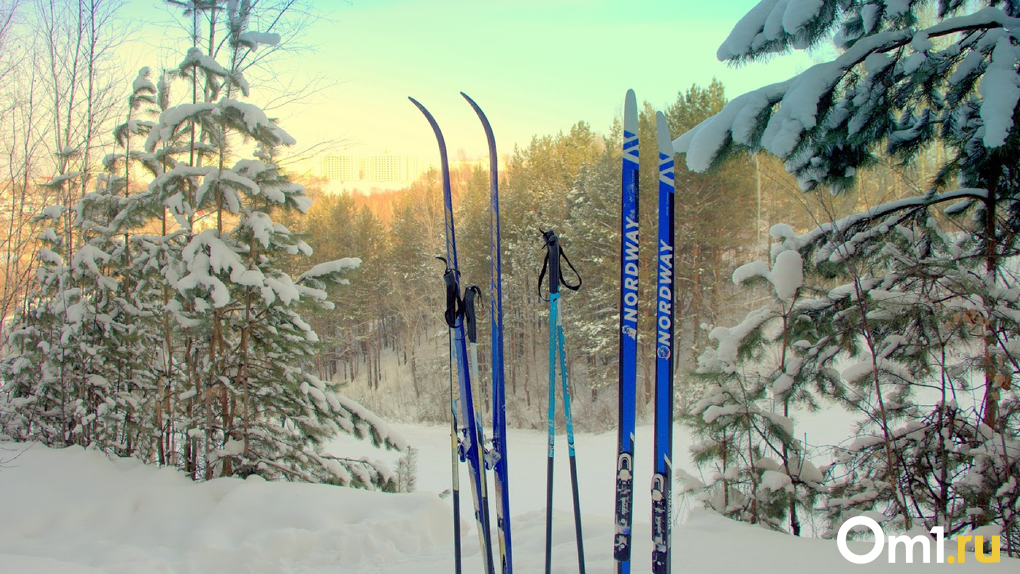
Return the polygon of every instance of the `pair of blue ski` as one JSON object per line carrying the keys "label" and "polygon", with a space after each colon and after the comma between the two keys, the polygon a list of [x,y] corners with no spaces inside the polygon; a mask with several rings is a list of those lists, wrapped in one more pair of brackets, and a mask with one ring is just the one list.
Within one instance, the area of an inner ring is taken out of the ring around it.
{"label": "pair of blue ski", "polygon": [[486,449],[482,420],[473,399],[473,382],[479,381],[474,306],[474,297],[481,292],[476,286],[469,286],[462,300],[456,245],[450,176],[445,140],[436,120],[424,106],[413,98],[409,98],[425,116],[434,131],[440,152],[444,200],[447,268],[444,277],[447,288],[447,310],[445,316],[450,331],[452,354],[456,356],[459,393],[455,395],[451,378],[451,427],[454,519],[455,561],[456,574],[461,574],[461,557],[459,519],[459,460],[467,462],[470,472],[475,516],[486,573],[495,574],[485,470],[494,469],[497,521],[501,574],[512,574],[512,563],[506,435],[500,240],[498,196],[498,161],[492,129],[483,111],[469,96],[460,92],[479,117],[487,138],[490,162],[490,301],[492,364],[493,431],[491,449]]}
{"label": "pair of blue ski", "polygon": [[[625,97],[622,174],[619,393],[619,422],[616,492],[614,556],[618,574],[630,574],[631,565],[634,448],[637,372],[639,213],[639,160],[638,117],[635,93],[630,89]],[[654,472],[651,490],[652,512],[652,574],[670,574],[670,552],[673,401],[673,340],[674,165],[672,144],[666,119],[661,112],[656,114],[659,186],[656,309],[656,348],[654,442]]]}

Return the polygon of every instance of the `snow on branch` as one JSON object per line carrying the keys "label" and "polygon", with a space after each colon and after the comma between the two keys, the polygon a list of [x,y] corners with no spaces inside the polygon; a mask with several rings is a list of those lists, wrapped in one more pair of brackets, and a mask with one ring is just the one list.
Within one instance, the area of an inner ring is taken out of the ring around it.
{"label": "snow on branch", "polygon": [[184,59],[178,67],[182,72],[192,67],[197,67],[208,73],[214,74],[220,76],[229,76],[229,71],[221,65],[212,57],[204,53],[200,48],[192,47],[188,51]]}
{"label": "snow on branch", "polygon": [[208,113],[215,109],[215,105],[208,103],[198,103],[194,104],[183,104],[167,109],[160,114],[156,128],[151,130],[145,144],[145,149],[150,153],[154,152],[160,142],[170,143],[174,135],[186,121]]}
{"label": "snow on branch", "polygon": [[358,268],[363,261],[359,258],[344,258],[319,264],[299,276],[298,281],[299,283],[308,279],[314,279],[325,278],[336,275],[345,270]]}
{"label": "snow on branch", "polygon": [[136,94],[143,92],[154,94],[156,93],[156,87],[149,79],[151,72],[149,67],[142,67],[132,84],[132,92]]}
{"label": "snow on branch", "polygon": [[[787,169],[799,177],[802,189],[810,189],[822,181],[853,177],[853,168],[868,157],[860,151],[887,139],[888,134],[878,137],[866,130],[893,89],[890,83],[911,82],[921,66],[932,66],[927,51],[933,46],[932,39],[974,30],[985,31],[1000,29],[999,36],[987,34],[993,45],[959,42],[938,61],[952,62],[965,51],[955,77],[969,69],[982,76],[980,87],[984,145],[990,148],[1002,146],[1012,127],[1012,113],[1020,99],[1020,87],[1015,70],[1020,60],[1020,51],[1007,36],[1020,26],[1020,19],[1008,16],[999,8],[986,8],[969,15],[949,17],[925,29],[897,28],[880,29],[874,24],[864,37],[846,39],[845,48],[833,61],[819,63],[791,79],[760,88],[732,100],[719,112],[673,141],[675,152],[685,154],[688,168],[702,173],[722,158],[731,147],[742,146],[754,151],[767,151],[787,161]],[[719,51],[720,58],[738,61],[793,47],[804,47],[798,40],[813,17],[817,26],[833,18],[823,0],[764,0],[739,22]],[[935,114],[914,115],[907,110],[905,123],[894,137],[912,142],[926,135],[928,126],[937,120]],[[842,151],[829,149],[842,143],[848,148]],[[987,58],[990,62],[986,72],[980,66]],[[841,159],[827,157],[833,153]],[[838,141],[829,141],[830,134]]]}
{"label": "snow on branch", "polygon": [[252,31],[241,33],[238,39],[239,43],[254,51],[261,45],[272,47],[277,46],[280,42],[281,38],[280,34]]}
{"label": "snow on branch", "polygon": [[1016,71],[1017,64],[1020,60],[1020,49],[1013,45],[1010,38],[1005,36],[998,39],[991,56],[991,60],[979,87],[979,92],[983,99],[980,109],[980,114],[985,126],[984,144],[991,149],[1003,146],[1013,126],[1013,114],[1020,96],[1020,87]]}
{"label": "snow on branch", "polygon": [[799,250],[805,246],[816,243],[825,236],[848,237],[853,229],[904,211],[927,207],[940,203],[962,199],[975,200],[982,200],[987,198],[988,193],[986,189],[963,188],[938,194],[928,194],[898,200],[877,206],[833,222],[827,222],[801,235],[794,235],[788,226],[777,227],[773,231],[773,235],[784,239],[785,248]]}
{"label": "snow on branch", "polygon": [[[914,35],[909,31],[888,31],[860,40],[833,61],[817,64],[792,79],[760,88],[733,100],[720,112],[673,141],[674,153],[687,154],[686,163],[691,171],[704,172],[718,159],[723,151],[734,141],[755,150],[765,149],[784,159],[788,159],[800,145],[807,132],[818,125],[822,98],[831,93],[849,70],[862,63],[873,53],[887,51],[910,42]],[[759,136],[757,127],[766,121],[765,129]],[[780,106],[773,114],[773,107],[777,102]]]}
{"label": "snow on branch", "polygon": [[823,0],[763,0],[736,24],[730,34],[717,51],[717,58],[721,61],[740,61],[772,53],[782,52],[792,44],[799,46],[807,46],[823,34],[820,34],[831,25],[836,11],[836,2]]}
{"label": "snow on branch", "polygon": [[223,115],[238,114],[249,134],[257,137],[261,133],[268,133],[274,144],[294,145],[297,141],[286,132],[269,119],[263,110],[257,106],[230,98],[225,98],[216,104],[217,113]]}

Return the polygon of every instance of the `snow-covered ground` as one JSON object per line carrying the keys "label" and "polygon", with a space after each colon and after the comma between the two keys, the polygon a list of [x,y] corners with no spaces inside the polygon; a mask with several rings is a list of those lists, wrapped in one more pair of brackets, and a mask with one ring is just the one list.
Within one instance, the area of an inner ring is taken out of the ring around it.
{"label": "snow-covered ground", "polygon": [[[0,548],[0,574],[156,574],[353,573],[448,574],[454,570],[450,500],[437,495],[450,487],[449,434],[445,427],[396,426],[419,452],[417,493],[394,495],[323,486],[230,479],[195,484],[176,471],[147,467],[130,460],[110,460],[95,452],[0,443]],[[813,572],[823,567],[829,574],[859,570],[839,555],[835,542],[791,537],[740,524],[697,510],[690,510],[674,532],[674,571],[679,572]],[[533,431],[513,431],[509,437],[515,570],[524,574],[543,571],[546,435]],[[590,572],[613,572],[611,549],[615,432],[577,436],[585,551]],[[577,572],[564,437],[560,436],[557,468],[553,572]],[[639,488],[635,510],[635,572],[647,572],[650,553],[649,502],[644,488]],[[476,533],[466,511],[463,517],[464,572],[481,572]],[[638,485],[650,484],[650,428],[638,430]],[[1020,562],[1005,560],[999,564],[979,564],[971,559],[951,567],[956,572],[1004,573],[1020,571]],[[359,443],[340,441],[334,447],[338,452],[392,459]],[[867,567],[869,572],[916,571],[941,566],[876,564]],[[676,452],[680,460],[688,445],[678,426]],[[464,490],[463,504],[470,509],[470,491]]]}

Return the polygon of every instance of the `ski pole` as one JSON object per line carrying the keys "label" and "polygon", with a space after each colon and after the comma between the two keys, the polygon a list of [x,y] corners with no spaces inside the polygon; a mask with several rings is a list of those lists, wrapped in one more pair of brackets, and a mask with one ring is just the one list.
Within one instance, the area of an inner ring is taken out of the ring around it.
{"label": "ski pole", "polygon": [[[468,344],[468,359],[472,380],[479,381],[477,341],[477,327],[476,298],[482,293],[478,285],[468,285],[464,291],[463,304],[463,316]],[[479,530],[480,544],[486,551],[488,561],[487,572],[493,573],[492,555],[490,550],[492,546],[491,530],[487,527]],[[483,434],[481,419],[481,414],[478,410],[477,405],[474,405],[476,425],[476,435],[480,441]],[[487,505],[483,509],[484,522],[488,527],[489,517]],[[479,444],[479,452],[484,454],[484,444]],[[482,485],[484,494],[485,480]]]}
{"label": "ski pole", "polygon": [[462,556],[460,522],[459,466],[458,439],[456,413],[457,405],[454,393],[453,374],[453,334],[451,328],[448,332],[448,339],[450,355],[450,394],[451,416],[451,453],[452,475],[453,521],[455,557],[455,574],[462,574]]}
{"label": "ski pole", "polygon": [[[578,552],[579,574],[585,574],[585,567],[574,440],[573,425],[570,403],[569,382],[565,349],[565,337],[559,305],[561,285],[576,291],[581,285],[580,277],[562,251],[558,238],[553,229],[542,232],[546,249],[546,255],[539,281],[540,290],[544,273],[549,272],[549,299],[550,307],[549,330],[549,390],[547,484],[546,540],[546,574],[551,572],[552,515],[555,421],[556,358],[558,350],[563,393],[564,409],[568,439],[568,450],[575,523],[575,534]],[[561,260],[567,263],[578,279],[577,285],[565,281],[562,273]]]}
{"label": "ski pole", "polygon": [[451,415],[451,451],[452,473],[452,488],[454,523],[455,574],[461,574],[462,568],[462,554],[460,524],[460,510],[459,469],[458,464],[461,458],[459,447],[457,417],[457,400],[454,389],[453,375],[454,347],[453,343],[455,330],[460,312],[458,307],[459,299],[457,291],[456,278],[446,259],[442,257],[437,257],[446,267],[444,274],[444,281],[446,289],[446,308],[444,312],[444,319],[448,327],[448,336],[450,356],[450,393]]}

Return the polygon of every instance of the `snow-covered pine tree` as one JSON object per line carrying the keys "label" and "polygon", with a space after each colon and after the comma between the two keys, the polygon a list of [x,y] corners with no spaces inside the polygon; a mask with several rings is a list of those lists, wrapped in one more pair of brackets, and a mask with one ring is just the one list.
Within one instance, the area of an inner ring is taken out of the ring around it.
{"label": "snow-covered pine tree", "polygon": [[[252,50],[280,39],[274,33],[248,31],[253,4],[231,0],[190,3],[184,8],[194,24],[193,45],[174,74],[188,85],[184,103],[172,105],[167,74],[154,87],[144,70],[133,85],[127,122],[116,130],[124,152],[109,156],[100,186],[70,211],[53,206],[42,215],[55,226],[73,227],[82,239],[73,251],[53,228],[44,233],[40,282],[21,327],[13,333],[2,363],[5,401],[0,419],[14,437],[40,439],[50,444],[82,444],[181,468],[196,478],[258,474],[266,477],[394,489],[394,475],[385,467],[324,452],[325,441],[342,431],[394,449],[407,447],[379,418],[303,369],[318,340],[299,312],[312,306],[330,308],[325,288],[360,262],[352,257],[320,264],[295,279],[282,270],[282,257],[310,254],[309,247],[273,217],[287,211],[305,212],[311,202],[278,166],[279,149],[295,141],[255,105],[240,100],[250,92],[242,71]],[[146,190],[132,194],[132,163],[139,162],[152,176]],[[155,103],[161,111],[155,123],[136,116],[144,105]],[[64,185],[78,176],[61,173],[50,185]],[[141,150],[131,145],[131,134],[147,135]],[[206,40],[223,54],[207,54],[198,45]],[[218,45],[213,37],[226,28],[226,42]]]}
{"label": "snow-covered pine tree", "polygon": [[[71,338],[71,318],[66,310],[77,301],[78,292],[69,285],[69,273],[61,255],[64,250],[64,234],[58,232],[66,211],[58,206],[49,206],[37,219],[45,225],[38,239],[41,246],[38,252],[39,262],[36,273],[37,284],[27,296],[25,309],[11,321],[9,336],[0,367],[0,377],[4,381],[2,410],[0,418],[5,434],[14,438],[39,440],[47,444],[69,445],[74,444],[67,423],[75,411],[72,405],[74,388],[72,362],[68,356],[67,343]],[[60,178],[55,178],[56,184],[61,185]]]}
{"label": "snow-covered pine tree", "polygon": [[811,387],[824,384],[828,375],[827,365],[834,352],[819,354],[830,339],[824,326],[812,321],[813,302],[801,297],[804,291],[803,261],[795,250],[778,251],[771,268],[760,261],[737,268],[733,275],[734,284],[765,283],[771,288],[770,304],[749,313],[741,323],[731,328],[715,326],[708,338],[716,343],[699,357],[698,377],[710,384],[704,396],[689,408],[683,419],[701,439],[692,447],[696,464],[712,468],[707,480],[682,475],[686,492],[694,491],[704,503],[726,515],[781,530],[786,521],[792,534],[800,535],[802,516],[813,511],[813,504],[823,490],[824,476],[808,458],[805,445],[796,438],[791,410],[793,406],[816,408],[816,400]]}
{"label": "snow-covered pine tree", "polygon": [[[615,122],[612,136],[605,138],[600,156],[581,167],[569,194],[571,214],[563,233],[581,248],[570,254],[577,267],[585,270],[583,294],[572,303],[569,348],[585,359],[584,370],[577,373],[578,377],[584,377],[594,409],[588,417],[600,420],[615,416],[616,395],[612,392],[602,392],[617,384],[618,343],[619,307],[619,267],[612,264],[619,259],[620,239],[620,179],[622,124]],[[587,404],[587,396],[579,404]]]}
{"label": "snow-covered pine tree", "polygon": [[[55,206],[45,210],[42,217],[53,225],[43,231],[39,283],[28,311],[20,317],[2,368],[10,389],[12,435],[25,439],[40,439],[49,443],[93,446],[123,455],[132,455],[139,441],[138,409],[143,393],[142,388],[150,383],[141,355],[143,349],[136,324],[137,315],[120,284],[130,257],[117,220],[122,198],[113,191],[121,179],[113,172],[118,155],[107,156],[107,170],[95,178],[96,189],[87,193],[68,211]],[[69,234],[58,234],[58,226],[63,226],[76,241],[68,262],[60,254],[68,250],[65,239]],[[56,177],[56,185],[64,185],[65,180]]]}
{"label": "snow-covered pine tree", "polygon": [[1015,505],[1018,464],[1016,380],[1017,288],[1018,175],[1020,136],[1014,122],[1020,90],[1017,78],[1019,5],[1013,2],[826,0],[763,1],[738,23],[717,54],[721,59],[739,62],[812,47],[833,36],[838,54],[793,78],[743,95],[673,143],[692,169],[703,171],[735,149],[765,150],[780,157],[805,191],[822,185],[837,193],[849,190],[858,172],[885,155],[906,162],[937,147],[946,158],[927,193],[880,206],[802,234],[780,231],[785,249],[798,250],[812,272],[836,285],[820,298],[814,320],[833,322],[841,358],[849,364],[830,394],[863,414],[861,435],[836,462],[842,467],[827,506],[837,522],[845,511],[880,510],[896,528],[942,524],[957,533],[991,524],[1003,529],[1003,549],[1012,554],[1020,550],[1015,507],[1005,510],[999,500]]}
{"label": "snow-covered pine tree", "polygon": [[[283,255],[310,254],[310,248],[271,217],[278,210],[306,211],[309,203],[301,186],[290,181],[277,165],[277,149],[295,142],[257,107],[236,98],[247,96],[249,88],[243,74],[245,57],[260,44],[275,42],[279,37],[247,30],[252,7],[248,2],[207,2],[189,8],[194,23],[222,19],[226,26],[225,67],[195,43],[177,69],[179,76],[190,82],[191,101],[164,110],[144,145],[148,153],[169,149],[156,164],[173,166],[151,182],[150,195],[161,198],[181,229],[180,267],[168,269],[168,278],[176,293],[169,309],[187,340],[178,354],[185,376],[176,394],[186,469],[204,477],[251,474],[372,487],[385,486],[390,477],[372,466],[328,456],[319,450],[323,442],[339,430],[366,437],[381,445],[402,449],[401,439],[390,435],[380,420],[301,368],[318,339],[297,312],[302,304],[326,305],[325,282],[340,281],[343,271],[359,264],[355,258],[319,265],[295,281],[280,269]],[[253,159],[235,159],[240,149],[252,149]],[[211,38],[216,26],[212,24],[204,37]],[[188,145],[177,149],[182,133]]]}

